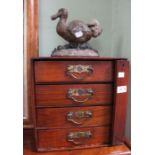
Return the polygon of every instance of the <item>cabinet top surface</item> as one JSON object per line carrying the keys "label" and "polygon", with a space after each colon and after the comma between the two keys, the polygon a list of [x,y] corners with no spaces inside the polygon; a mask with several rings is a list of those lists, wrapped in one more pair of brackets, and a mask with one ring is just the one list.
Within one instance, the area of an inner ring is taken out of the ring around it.
{"label": "cabinet top surface", "polygon": [[36,57],[32,58],[33,62],[34,60],[37,61],[43,61],[58,60],[106,60],[104,61],[109,60],[127,60],[127,58],[121,58],[117,57],[119,58],[113,57],[83,57],[85,56],[81,57],[75,57],[67,56],[69,57],[60,56],[62,57],[58,56],[60,57],[52,56],[54,57]]}

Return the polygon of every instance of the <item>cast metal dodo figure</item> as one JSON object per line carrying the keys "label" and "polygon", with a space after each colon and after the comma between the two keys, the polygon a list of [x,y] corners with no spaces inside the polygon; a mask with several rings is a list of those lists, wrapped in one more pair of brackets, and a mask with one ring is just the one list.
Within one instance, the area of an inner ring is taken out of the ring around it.
{"label": "cast metal dodo figure", "polygon": [[[81,49],[86,49],[84,50],[90,49],[94,51],[96,55],[93,56],[97,56],[98,55],[96,50],[93,50],[87,43],[92,37],[96,37],[100,35],[102,33],[102,29],[99,22],[96,19],[91,21],[90,23],[85,23],[82,21],[78,20],[74,20],[68,23],[67,22],[68,14],[68,10],[64,8],[60,8],[57,13],[50,18],[53,20],[59,18],[59,20],[56,29],[57,33],[64,39],[69,42],[69,44],[62,46],[61,45],[59,46],[54,50],[52,55],[56,52],[60,54],[59,50],[60,52],[61,50],[62,55],[65,55],[64,49],[72,49],[71,55],[75,55],[75,53],[78,53],[74,51],[80,50],[78,52],[80,56],[82,54],[80,53],[79,53]],[[91,55],[88,51],[88,55],[90,55],[91,57]]]}

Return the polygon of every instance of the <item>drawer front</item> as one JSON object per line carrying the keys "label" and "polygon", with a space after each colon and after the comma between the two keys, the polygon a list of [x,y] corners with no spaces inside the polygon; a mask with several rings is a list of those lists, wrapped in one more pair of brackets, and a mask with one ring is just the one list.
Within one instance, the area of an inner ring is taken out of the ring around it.
{"label": "drawer front", "polygon": [[36,61],[35,64],[35,82],[77,82],[88,81],[86,82],[99,81],[101,82],[106,81],[112,81],[113,79],[113,65],[112,61]]}
{"label": "drawer front", "polygon": [[37,109],[37,127],[64,127],[62,128],[69,127],[77,127],[96,126],[109,125],[111,124],[112,108],[111,106],[94,106],[92,107],[82,107],[64,108],[45,108]]}
{"label": "drawer front", "polygon": [[43,130],[39,130],[37,131],[38,141],[38,150],[43,151],[47,150],[62,149],[76,148],[80,147],[91,146],[95,146],[108,145],[110,142],[110,127],[97,127],[93,128],[79,128],[61,129]]}
{"label": "drawer front", "polygon": [[73,84],[69,85],[37,85],[36,88],[36,100],[37,106],[70,106],[70,105],[75,106],[79,106],[85,105],[83,106],[91,105],[110,104],[112,103],[112,95],[113,85],[111,84],[81,84],[79,85]]}

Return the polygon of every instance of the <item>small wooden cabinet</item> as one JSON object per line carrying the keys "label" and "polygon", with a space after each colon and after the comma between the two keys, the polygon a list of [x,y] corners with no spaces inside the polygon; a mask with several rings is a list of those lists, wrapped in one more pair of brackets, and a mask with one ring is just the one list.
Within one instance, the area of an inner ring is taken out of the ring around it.
{"label": "small wooden cabinet", "polygon": [[41,151],[66,150],[84,148],[89,148],[103,146],[109,146],[123,143],[126,114],[127,96],[128,74],[129,63],[126,59],[118,58],[87,57],[52,57],[50,58],[36,58],[32,59],[34,87],[33,95],[34,99],[34,106],[33,110],[34,118],[36,150]]}

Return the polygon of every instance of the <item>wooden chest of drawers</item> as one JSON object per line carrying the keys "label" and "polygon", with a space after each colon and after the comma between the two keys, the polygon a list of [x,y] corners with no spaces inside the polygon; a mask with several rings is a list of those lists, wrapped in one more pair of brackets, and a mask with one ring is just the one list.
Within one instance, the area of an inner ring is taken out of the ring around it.
{"label": "wooden chest of drawers", "polygon": [[124,134],[126,113],[127,95],[128,73],[128,62],[126,59],[110,58],[72,57],[53,57],[51,58],[36,58],[32,59],[34,88],[33,92],[34,100],[34,121],[35,127],[34,132],[35,134],[36,150],[41,151],[66,150],[104,146],[109,146],[119,144],[123,142]]}

